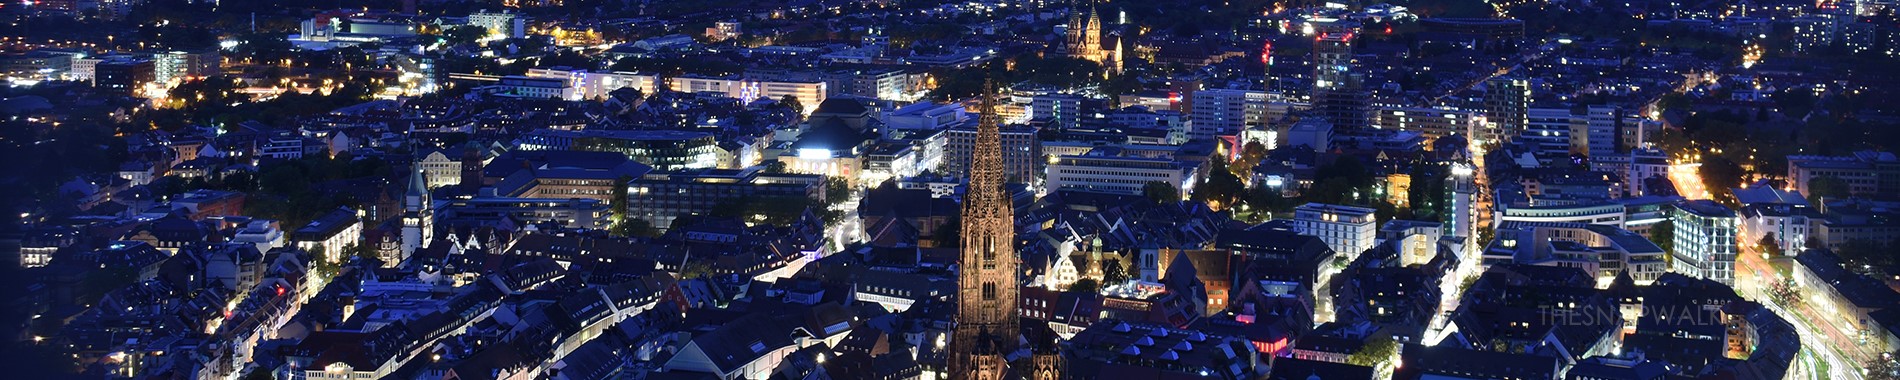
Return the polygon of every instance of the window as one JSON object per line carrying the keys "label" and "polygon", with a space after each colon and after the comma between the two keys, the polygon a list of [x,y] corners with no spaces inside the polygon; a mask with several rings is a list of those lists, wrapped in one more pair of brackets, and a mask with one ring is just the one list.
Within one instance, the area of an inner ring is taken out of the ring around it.
{"label": "window", "polygon": [[990,282],[985,282],[982,287],[983,299],[987,301],[991,301],[996,300],[997,296],[995,283]]}
{"label": "window", "polygon": [[980,248],[983,253],[983,267],[986,269],[991,269],[995,268],[995,263],[996,255],[992,237],[988,236],[984,236]]}

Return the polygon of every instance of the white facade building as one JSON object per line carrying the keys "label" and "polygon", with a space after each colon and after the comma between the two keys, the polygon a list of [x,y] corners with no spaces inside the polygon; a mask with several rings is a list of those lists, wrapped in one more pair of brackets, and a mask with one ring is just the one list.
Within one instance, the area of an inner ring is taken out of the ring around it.
{"label": "white facade building", "polygon": [[1061,156],[1048,165],[1045,185],[1048,190],[1076,190],[1090,192],[1137,195],[1143,194],[1145,186],[1151,182],[1165,183],[1176,189],[1177,195],[1190,193],[1195,179],[1194,167],[1172,159],[1143,157],[1124,155],[1119,147],[1103,147],[1092,150],[1086,154]]}
{"label": "white facade building", "polygon": [[1370,208],[1314,203],[1308,203],[1295,208],[1295,215],[1292,223],[1296,231],[1302,234],[1318,237],[1348,262],[1375,245],[1378,232],[1375,210]]}
{"label": "white facade building", "polygon": [[1253,126],[1264,125],[1266,121],[1267,107],[1269,100],[1269,94],[1263,91],[1228,89],[1206,89],[1192,93],[1191,127],[1189,134],[1190,139],[1210,139],[1216,136],[1234,134]]}
{"label": "white facade building", "polygon": [[523,38],[526,34],[525,19],[521,15],[509,12],[493,13],[484,10],[468,15],[469,25],[487,29],[489,38]]}
{"label": "white facade building", "polygon": [[654,94],[657,90],[657,75],[646,73],[624,72],[594,72],[582,70],[551,68],[537,68],[527,71],[526,78],[559,79],[565,81],[566,87],[572,89],[563,93],[570,101],[603,99],[613,91],[624,88],[632,88],[644,94]]}
{"label": "white facade building", "polygon": [[458,157],[450,157],[446,151],[436,150],[422,157],[418,164],[422,169],[426,180],[427,188],[432,189],[448,186],[460,185],[463,166]]}
{"label": "white facade building", "polygon": [[679,76],[666,79],[669,86],[674,91],[697,93],[711,92],[746,101],[756,100],[761,98],[774,99],[790,96],[798,100],[805,109],[801,111],[808,114],[827,99],[827,83],[820,81],[809,82],[759,81],[730,77]]}
{"label": "white facade building", "polygon": [[1688,276],[1711,280],[1730,285],[1734,284],[1734,267],[1736,258],[1738,221],[1735,212],[1720,204],[1709,200],[1697,200],[1678,203],[1672,221],[1675,226],[1671,270]]}

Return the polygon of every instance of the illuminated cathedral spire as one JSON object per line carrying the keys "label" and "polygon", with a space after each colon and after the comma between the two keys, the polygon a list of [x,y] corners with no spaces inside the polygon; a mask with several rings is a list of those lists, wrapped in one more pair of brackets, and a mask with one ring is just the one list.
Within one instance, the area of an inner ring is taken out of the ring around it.
{"label": "illuminated cathedral spire", "polygon": [[[1023,335],[1018,310],[1021,284],[1019,267],[1020,261],[1015,249],[1015,225],[1012,205],[1004,190],[1005,179],[999,120],[993,100],[997,92],[993,82],[986,82],[980,101],[980,117],[961,214],[961,254],[958,264],[957,318],[950,353],[949,372],[954,380],[989,380],[1006,378],[1012,371],[1006,357],[1020,349]],[[1032,358],[1023,369],[1031,380],[1050,380],[1061,378],[1062,359],[1051,345],[1038,345]]]}
{"label": "illuminated cathedral spire", "polygon": [[992,99],[995,94],[994,84],[986,82],[981,100],[981,113],[962,211],[961,255],[958,263],[959,291],[956,327],[952,345],[950,372],[955,379],[1000,379],[1009,371],[1005,355],[1015,350],[1019,339],[1018,294],[1020,286],[1017,271],[1019,258],[1015,256],[1013,211],[1003,193],[1003,168],[999,121]]}

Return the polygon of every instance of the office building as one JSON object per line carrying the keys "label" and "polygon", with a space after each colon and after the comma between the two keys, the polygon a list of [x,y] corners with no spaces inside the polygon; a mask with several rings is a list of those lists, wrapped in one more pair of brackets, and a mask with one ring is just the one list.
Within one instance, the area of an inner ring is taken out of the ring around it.
{"label": "office building", "polygon": [[[1017,183],[1028,183],[1039,178],[1041,157],[1040,140],[1037,136],[1037,128],[1020,125],[1007,125],[1000,127],[1004,173],[1006,181]],[[950,129],[943,134],[946,141],[944,152],[946,166],[939,172],[954,173],[968,173],[977,139],[977,131],[974,126],[962,125]]]}
{"label": "office building", "polygon": [[720,167],[719,149],[712,134],[705,132],[662,130],[593,130],[569,131],[544,129],[531,132],[522,138],[521,150],[541,150],[557,151],[564,150],[619,153],[640,163],[653,166],[655,170],[666,171]]}
{"label": "office building", "polygon": [[1048,165],[1045,186],[1049,191],[1066,190],[1120,194],[1141,195],[1149,182],[1158,182],[1167,184],[1175,189],[1178,195],[1190,193],[1196,180],[1195,170],[1198,166],[1168,158],[1151,158],[1127,155],[1120,147],[1099,147],[1081,155],[1066,155],[1058,157]]}
{"label": "office building", "polygon": [[769,99],[776,100],[788,96],[796,99],[804,108],[801,112],[810,113],[826,100],[828,95],[828,84],[822,81],[765,81],[753,80],[736,77],[712,77],[693,75],[683,75],[667,78],[669,88],[674,91],[693,93],[714,93],[748,102],[760,99]]}
{"label": "office building", "polygon": [[1584,148],[1580,153],[1591,157],[1616,155],[1631,148],[1621,143],[1620,135],[1623,128],[1624,112],[1617,106],[1593,105],[1584,108],[1586,121],[1586,128]]}
{"label": "office building", "polygon": [[883,113],[880,118],[887,130],[942,130],[971,121],[970,115],[961,104],[949,103],[918,102]]}
{"label": "office building", "polygon": [[340,256],[348,246],[358,244],[362,239],[362,228],[355,211],[347,209],[337,209],[329,212],[294,231],[290,235],[290,239],[298,248],[315,255],[319,258],[333,262],[344,259]]}
{"label": "office building", "polygon": [[148,59],[127,59],[101,62],[95,65],[94,84],[103,92],[110,94],[124,96],[138,96],[142,94],[145,85],[151,83],[155,80],[155,67],[154,62]]}
{"label": "office building", "polygon": [[1579,132],[1587,127],[1585,120],[1573,116],[1568,108],[1532,108],[1526,111],[1525,124],[1516,136],[1516,140],[1537,146],[1541,151],[1578,153],[1582,148],[1581,137],[1573,139]]}
{"label": "office building", "polygon": [[1477,123],[1484,118],[1477,112],[1448,108],[1414,107],[1378,107],[1376,123],[1378,128],[1405,131],[1415,131],[1423,133],[1429,140],[1454,135],[1469,136],[1476,131],[1481,131],[1483,127]]}
{"label": "office building", "polygon": [[657,229],[667,229],[678,216],[703,215],[721,204],[754,199],[796,200],[803,199],[823,200],[824,177],[817,175],[763,173],[763,167],[755,167],[739,169],[699,169],[676,171],[654,171],[627,184],[629,201],[626,218],[644,220]]}
{"label": "office building", "polygon": [[1191,112],[1189,135],[1189,139],[1213,139],[1219,136],[1235,135],[1252,127],[1265,126],[1269,96],[1265,91],[1230,89],[1207,89],[1192,92],[1194,107]]}
{"label": "office building", "polygon": [[1315,68],[1312,104],[1314,108],[1334,124],[1337,131],[1349,134],[1373,125],[1373,109],[1371,105],[1371,91],[1364,86],[1365,76],[1354,56],[1353,41],[1360,26],[1357,22],[1342,20],[1323,19],[1314,21],[1318,35],[1314,46]]}
{"label": "office building", "polygon": [[563,68],[533,68],[526,73],[524,77],[538,79],[557,79],[562,81],[561,99],[572,101],[604,99],[610,93],[621,88],[632,88],[644,94],[652,94],[657,92],[658,76],[654,74],[611,71],[591,71]]}
{"label": "office building", "polygon": [[1077,127],[1082,117],[1083,104],[1085,99],[1080,96],[1069,94],[1048,94],[1034,96],[1031,100],[1028,116],[1030,120],[1042,122],[1046,122],[1060,130],[1064,130]]}
{"label": "office building", "polygon": [[567,199],[572,198],[594,199],[612,205],[617,188],[625,186],[625,179],[643,177],[654,168],[617,153],[558,150],[518,150],[505,153],[490,161],[482,170],[483,195],[503,197]]}
{"label": "office building", "polygon": [[1737,251],[1737,237],[1738,221],[1735,211],[1711,200],[1693,200],[1675,203],[1676,211],[1672,213],[1674,229],[1672,260],[1672,271],[1693,277],[1711,280],[1730,285],[1734,283],[1734,268]]}
{"label": "office building", "polygon": [[1829,156],[1797,155],[1788,157],[1788,179],[1798,192],[1811,195],[1815,180],[1838,181],[1846,186],[1849,193],[1856,196],[1874,196],[1900,194],[1900,161],[1893,153],[1876,151],[1859,151],[1847,156]]}
{"label": "office building", "polygon": [[1501,144],[1517,137],[1526,130],[1529,123],[1530,85],[1528,80],[1512,76],[1499,76],[1486,81],[1486,88],[1484,102],[1486,120],[1490,125],[1486,132],[1480,135],[1479,146],[1488,143]]}
{"label": "office building", "polygon": [[1649,285],[1668,270],[1662,249],[1642,235],[1615,226],[1557,222],[1504,222],[1496,229],[1496,237],[1484,251],[1484,262],[1488,265],[1508,263],[1576,268],[1594,276],[1598,288],[1607,288],[1620,274],[1627,274],[1639,285]]}
{"label": "office building", "polygon": [[484,28],[488,31],[488,38],[520,38],[525,37],[526,33],[525,19],[522,15],[506,11],[497,13],[484,10],[473,13],[468,16],[468,25]]}
{"label": "office building", "polygon": [[1293,222],[1294,230],[1299,233],[1318,237],[1342,257],[1349,261],[1375,245],[1377,237],[1377,222],[1374,209],[1369,208],[1315,203],[1307,203],[1296,208]]}
{"label": "office building", "polygon": [[193,78],[204,78],[220,74],[221,58],[218,50],[211,49],[192,52],[180,51],[169,51],[154,54],[154,81],[166,84]]}
{"label": "office building", "polygon": [[1306,146],[1317,152],[1325,152],[1331,150],[1334,131],[1334,125],[1325,118],[1317,116],[1307,116],[1292,125],[1287,132],[1282,145],[1287,147]]}
{"label": "office building", "polygon": [[534,223],[551,222],[570,228],[604,229],[610,227],[611,215],[609,204],[595,199],[571,198],[560,199],[554,198],[475,197],[470,199],[448,200],[434,216],[439,223],[506,220],[512,223]]}

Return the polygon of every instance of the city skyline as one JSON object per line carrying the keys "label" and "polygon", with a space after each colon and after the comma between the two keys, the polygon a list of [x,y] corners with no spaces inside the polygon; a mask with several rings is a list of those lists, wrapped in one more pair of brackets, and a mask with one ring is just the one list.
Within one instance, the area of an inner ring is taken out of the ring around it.
{"label": "city skyline", "polygon": [[1037,379],[1900,379],[1900,105],[1890,84],[1900,52],[1900,18],[1890,2],[1396,0],[1391,2],[919,0],[491,0],[371,1],[37,0],[0,5],[0,242],[0,357],[29,379]]}

